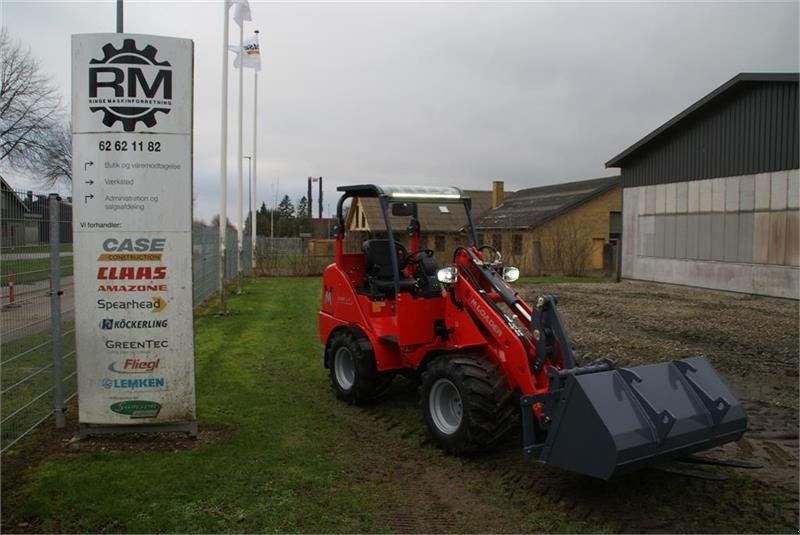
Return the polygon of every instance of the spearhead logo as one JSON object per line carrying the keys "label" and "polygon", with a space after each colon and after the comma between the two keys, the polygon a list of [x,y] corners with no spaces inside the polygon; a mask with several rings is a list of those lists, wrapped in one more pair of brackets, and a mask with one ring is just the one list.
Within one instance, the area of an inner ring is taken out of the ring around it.
{"label": "spearhead logo", "polygon": [[125,132],[133,132],[138,122],[152,129],[157,123],[156,114],[160,112],[168,115],[172,107],[172,71],[170,63],[166,61],[157,61],[157,49],[150,44],[141,50],[137,49],[134,39],[125,39],[122,48],[117,49],[110,42],[103,47],[104,58],[100,59],[91,59],[89,70],[89,105],[91,112],[103,112],[103,124],[108,127],[113,127],[116,122],[120,121]]}

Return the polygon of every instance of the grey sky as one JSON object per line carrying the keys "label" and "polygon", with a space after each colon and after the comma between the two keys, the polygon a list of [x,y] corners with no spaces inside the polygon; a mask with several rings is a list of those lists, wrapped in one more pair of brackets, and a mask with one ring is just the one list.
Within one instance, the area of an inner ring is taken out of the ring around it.
{"label": "grey sky", "polygon": [[[603,163],[738,72],[782,72],[798,70],[798,3],[459,3],[262,3],[251,0],[254,23],[245,24],[245,34],[261,29],[263,68],[259,81],[259,201],[272,202],[273,183],[280,177],[280,194],[288,193],[295,202],[306,191],[306,176],[324,175],[326,212],[336,202],[335,186],[355,182],[450,184],[487,190],[492,179],[504,179],[507,190],[612,174]],[[195,41],[195,215],[208,221],[218,210],[219,126],[222,2],[137,2],[125,0],[125,31],[191,38]],[[25,2],[0,0],[0,18],[13,36],[29,46],[69,99],[70,34],[114,31],[114,2]],[[236,155],[236,73],[230,71],[229,216],[235,213]],[[251,151],[252,71],[245,71],[245,155]],[[231,22],[231,41],[238,37],[238,27]]]}

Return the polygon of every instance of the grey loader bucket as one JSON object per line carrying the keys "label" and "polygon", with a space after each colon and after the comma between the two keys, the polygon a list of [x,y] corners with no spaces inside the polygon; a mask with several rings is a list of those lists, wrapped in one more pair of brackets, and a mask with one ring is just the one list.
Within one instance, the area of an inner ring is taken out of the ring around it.
{"label": "grey loader bucket", "polygon": [[608,479],[616,474],[686,455],[739,439],[747,428],[747,417],[740,403],[721,379],[705,357],[692,357],[686,359],[632,368],[615,368],[609,363],[562,371],[551,376],[551,392],[543,398],[523,398],[523,406],[530,406],[537,401],[544,401],[545,422],[549,423],[540,443],[532,438],[530,421],[526,427],[526,453],[536,457],[539,462],[599,478]]}

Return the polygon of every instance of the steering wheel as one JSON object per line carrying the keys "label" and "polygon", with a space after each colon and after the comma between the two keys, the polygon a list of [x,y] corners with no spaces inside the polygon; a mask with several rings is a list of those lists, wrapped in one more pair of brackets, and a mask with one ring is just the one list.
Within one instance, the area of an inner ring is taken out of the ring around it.
{"label": "steering wheel", "polygon": [[434,251],[430,249],[421,249],[412,253],[406,257],[406,263],[417,264],[421,261],[421,258],[417,258],[424,253],[428,258],[433,257]]}
{"label": "steering wheel", "polygon": [[399,241],[395,241],[396,255],[397,253],[398,268],[403,269],[408,262],[409,255],[407,250],[403,244]]}

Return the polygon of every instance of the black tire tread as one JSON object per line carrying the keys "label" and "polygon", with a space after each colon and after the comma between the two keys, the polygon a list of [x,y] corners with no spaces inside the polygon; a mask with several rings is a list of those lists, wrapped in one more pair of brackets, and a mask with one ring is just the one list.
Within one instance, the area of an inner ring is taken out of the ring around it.
{"label": "black tire tread", "polygon": [[[392,374],[382,373],[376,370],[376,364],[371,351],[365,353],[359,340],[349,331],[338,331],[331,336],[325,350],[325,367],[328,368],[331,385],[339,399],[350,404],[359,405],[367,405],[386,392],[393,378]],[[346,392],[339,388],[335,379],[334,356],[337,349],[343,345],[346,345],[355,359],[356,371],[356,380],[350,391]]]}
{"label": "black tire tread", "polygon": [[[461,435],[458,440],[440,440],[435,431],[428,424],[428,433],[431,439],[447,451],[454,454],[464,454],[484,451],[490,448],[502,438],[512,427],[517,413],[514,406],[512,393],[506,388],[505,380],[498,366],[482,356],[463,354],[459,354],[448,357],[440,357],[433,361],[422,374],[421,393],[425,390],[425,385],[439,377],[448,377],[458,384],[463,385],[462,400],[466,422],[466,432]],[[424,418],[427,418],[427,397],[421,394],[420,402]]]}

